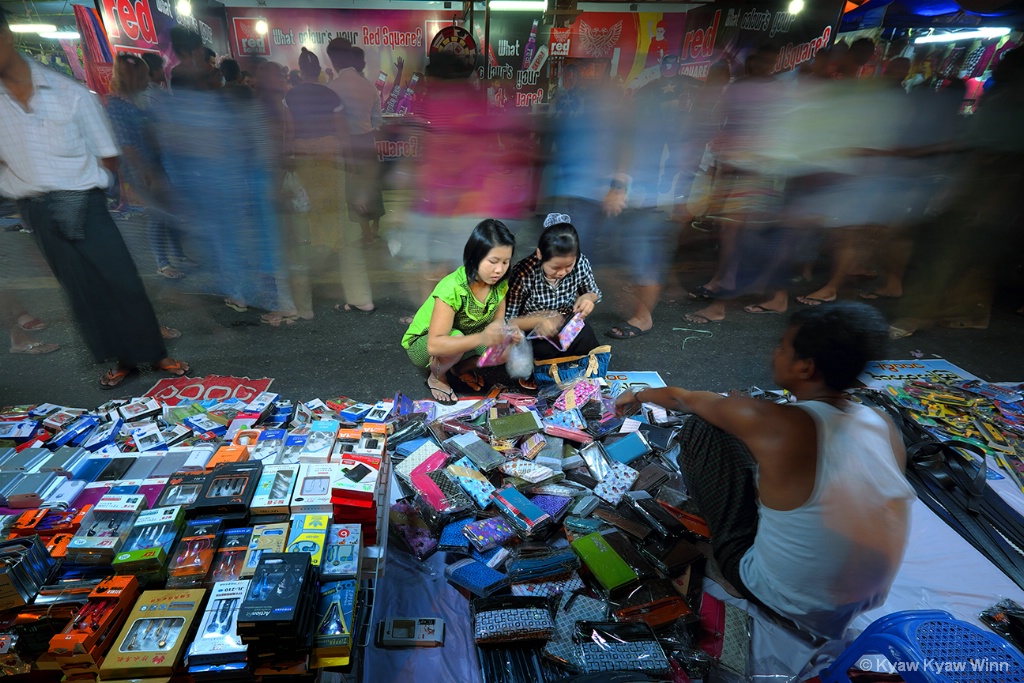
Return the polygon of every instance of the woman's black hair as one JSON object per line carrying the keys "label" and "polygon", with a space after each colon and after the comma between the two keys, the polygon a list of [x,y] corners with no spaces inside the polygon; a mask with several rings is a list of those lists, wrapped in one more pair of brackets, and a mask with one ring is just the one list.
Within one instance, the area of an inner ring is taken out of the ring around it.
{"label": "woman's black hair", "polygon": [[578,234],[572,223],[565,222],[553,224],[543,230],[537,243],[542,263],[558,257],[574,256],[578,261],[580,254],[580,247]]}
{"label": "woman's black hair", "polygon": [[[463,261],[468,283],[472,284],[477,279],[479,264],[493,248],[504,246],[515,248],[515,237],[502,221],[494,219],[487,219],[477,224],[464,247]],[[510,269],[505,272],[500,281],[505,280],[509,275]]]}
{"label": "woman's black hair", "polygon": [[321,72],[321,66],[319,60],[315,54],[311,52],[306,48],[302,47],[298,60],[299,70],[304,78],[315,81],[319,76]]}

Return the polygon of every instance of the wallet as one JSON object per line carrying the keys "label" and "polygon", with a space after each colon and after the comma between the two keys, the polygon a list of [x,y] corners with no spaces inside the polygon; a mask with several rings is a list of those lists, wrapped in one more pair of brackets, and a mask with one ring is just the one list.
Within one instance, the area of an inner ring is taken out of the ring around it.
{"label": "wallet", "polygon": [[542,430],[543,426],[535,412],[528,410],[528,411],[490,420],[488,425],[493,436],[498,439],[509,440],[528,435]]}
{"label": "wallet", "polygon": [[466,456],[448,466],[447,472],[460,486],[479,508],[484,509],[491,504],[490,496],[496,489]]}
{"label": "wallet", "polygon": [[599,507],[592,512],[592,516],[599,519],[629,534],[639,540],[644,541],[651,533],[651,529],[635,520],[603,507]]}
{"label": "wallet", "polygon": [[749,627],[750,615],[745,611],[705,593],[702,599],[700,614],[701,632],[699,643],[700,649],[718,660],[721,666],[742,677],[747,675],[747,664],[750,645],[750,634]]}
{"label": "wallet", "polygon": [[537,581],[559,576],[574,571],[580,567],[579,557],[569,548],[555,551],[546,550],[538,554],[532,554],[521,547],[507,563],[506,570],[510,580],[514,582]]}
{"label": "wallet", "polygon": [[657,572],[655,568],[639,551],[633,541],[618,531],[610,529],[600,532],[604,539],[616,553],[633,571],[639,580],[645,580],[656,576]]}
{"label": "wallet", "polygon": [[472,432],[457,435],[445,440],[443,445],[458,454],[467,458],[472,461],[474,465],[484,472],[489,472],[495,469],[505,462],[505,458],[489,444],[481,439],[478,435]]}
{"label": "wallet", "polygon": [[662,676],[671,672],[668,660],[652,629],[644,623],[584,622],[577,622],[573,637],[577,656],[583,673],[617,672],[621,671],[645,673]]}
{"label": "wallet", "polygon": [[662,451],[668,450],[671,446],[677,430],[647,423],[641,423],[638,430],[645,438],[652,448]]}
{"label": "wallet", "polygon": [[609,458],[623,464],[628,464],[639,458],[652,452],[650,446],[645,438],[639,431],[629,433],[623,437],[612,442],[604,444],[604,450]]}
{"label": "wallet", "polygon": [[504,516],[512,527],[525,536],[540,532],[549,526],[552,518],[541,508],[528,499],[518,490],[510,486],[496,490],[492,495],[492,500],[497,508]]}
{"label": "wallet", "polygon": [[409,481],[412,471],[418,467],[434,455],[435,453],[442,452],[435,442],[431,440],[426,442],[410,454],[403,460],[395,466],[394,470],[396,474],[407,482]]}
{"label": "wallet", "polygon": [[470,558],[457,561],[445,568],[445,576],[447,580],[479,597],[485,597],[508,585],[508,577],[483,563]]}
{"label": "wallet", "polygon": [[549,639],[554,631],[554,618],[551,599],[532,597],[503,596],[475,599],[471,605],[475,641],[478,645],[485,644],[506,643]]}
{"label": "wallet", "polygon": [[649,491],[658,487],[667,482],[671,475],[668,471],[659,465],[652,464],[645,467],[639,471],[639,475],[632,488],[637,491]]}
{"label": "wallet", "polygon": [[499,469],[502,473],[519,478],[529,483],[535,484],[553,478],[555,475],[554,471],[547,467],[528,460],[515,459],[506,461]]}
{"label": "wallet", "polygon": [[699,619],[690,608],[688,604],[673,588],[670,583],[660,580],[656,580],[644,584],[633,590],[614,613],[615,620],[619,622],[643,622],[655,630],[669,625],[680,619],[684,619],[690,622],[695,622]]}
{"label": "wallet", "polygon": [[582,666],[572,639],[577,623],[582,621],[601,622],[608,618],[608,606],[604,601],[592,598],[577,592],[582,587],[581,583],[578,589],[564,591],[555,614],[554,633],[544,648],[544,656],[577,672],[581,670]]}
{"label": "wallet", "polygon": [[600,503],[600,499],[592,495],[588,495],[581,498],[575,503],[570,511],[571,516],[586,517],[595,510]]}
{"label": "wallet", "polygon": [[579,450],[579,455],[584,461],[592,476],[599,481],[607,475],[610,469],[609,461],[600,443],[594,442]]}
{"label": "wallet", "polygon": [[619,462],[611,462],[608,472],[594,489],[595,495],[614,506],[619,504],[623,496],[632,486],[639,475],[637,471]]}
{"label": "wallet", "polygon": [[659,571],[669,577],[674,577],[681,573],[690,565],[704,558],[703,553],[695,546],[688,541],[682,539],[668,540],[655,539],[649,541],[640,548],[641,553],[654,564]]}
{"label": "wallet", "polygon": [[[555,410],[571,410],[583,406],[594,398],[600,396],[600,384],[595,380],[582,380],[577,382],[565,390],[556,400],[553,406]],[[581,429],[585,428],[585,422],[584,425]]]}
{"label": "wallet", "polygon": [[573,551],[577,553],[595,579],[607,591],[612,591],[634,582],[637,578],[637,574],[615,551],[603,536],[599,533],[591,533],[570,543]]}
{"label": "wallet", "polygon": [[684,535],[687,530],[678,520],[671,515],[646,491],[632,491],[624,494],[624,500],[637,515],[659,535],[663,537],[678,537]]}
{"label": "wallet", "polygon": [[468,539],[463,533],[463,527],[472,522],[473,517],[463,517],[463,518],[450,522],[444,526],[440,535],[438,546],[438,550],[445,552],[460,552],[464,554],[469,554],[470,543]]}
{"label": "wallet", "polygon": [[706,522],[700,517],[683,511],[660,500],[658,502],[671,516],[682,524],[690,535],[700,540],[711,540],[711,534]]}
{"label": "wallet", "polygon": [[411,502],[403,500],[397,502],[391,507],[389,515],[389,522],[417,559],[424,560],[437,550],[437,541],[431,537],[430,530],[424,520]]}
{"label": "wallet", "polygon": [[478,551],[484,552],[503,544],[507,542],[515,536],[514,532],[507,522],[500,516],[469,523],[463,527],[462,532]]}
{"label": "wallet", "polygon": [[568,496],[544,494],[536,494],[530,500],[537,506],[547,513],[554,523],[560,521],[573,499]]}

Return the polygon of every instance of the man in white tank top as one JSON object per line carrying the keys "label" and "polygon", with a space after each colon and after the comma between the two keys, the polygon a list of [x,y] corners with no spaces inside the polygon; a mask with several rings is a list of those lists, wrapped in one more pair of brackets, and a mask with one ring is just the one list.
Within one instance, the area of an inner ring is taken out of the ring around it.
{"label": "man in white tank top", "polygon": [[724,576],[745,597],[820,637],[840,638],[855,616],[882,603],[900,566],[907,539],[910,506],[915,494],[904,477],[906,455],[898,432],[886,415],[846,399],[844,391],[853,385],[867,361],[884,357],[888,325],[874,308],[857,302],[836,302],[803,309],[794,315],[773,357],[774,381],[797,397],[797,404],[779,405],[769,401],[670,387],[623,394],[618,400],[620,411],[645,402],[693,414],[682,428],[680,462],[690,494],[710,527],[715,560]]}

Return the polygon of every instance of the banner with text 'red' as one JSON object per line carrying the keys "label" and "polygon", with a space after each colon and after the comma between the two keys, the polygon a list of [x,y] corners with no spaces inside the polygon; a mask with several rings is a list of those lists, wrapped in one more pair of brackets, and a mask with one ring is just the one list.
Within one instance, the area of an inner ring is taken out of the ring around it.
{"label": "banner with text 'red'", "polygon": [[804,10],[797,14],[788,12],[788,0],[777,1],[762,4],[714,3],[687,11],[687,24],[680,50],[681,58],[680,74],[704,80],[712,64],[720,60],[728,62],[734,77],[743,76],[745,58],[757,48],[769,44],[779,48],[779,55],[774,68],[775,72],[788,71],[812,59],[818,50],[829,47],[834,41],[838,23],[844,4],[843,0],[827,0],[807,4]]}

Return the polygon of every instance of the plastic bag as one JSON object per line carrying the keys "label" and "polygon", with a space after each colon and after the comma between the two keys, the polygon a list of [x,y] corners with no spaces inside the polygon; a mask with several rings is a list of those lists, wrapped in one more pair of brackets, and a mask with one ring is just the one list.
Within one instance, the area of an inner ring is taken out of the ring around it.
{"label": "plastic bag", "polygon": [[292,172],[286,172],[283,182],[283,189],[286,196],[290,199],[293,211],[296,213],[308,213],[311,208],[311,204],[308,194],[303,186],[302,186],[296,173]]}
{"label": "plastic bag", "polygon": [[530,377],[533,373],[534,365],[534,359],[532,343],[524,337],[519,343],[511,345],[506,365],[506,369],[510,377],[518,379]]}

